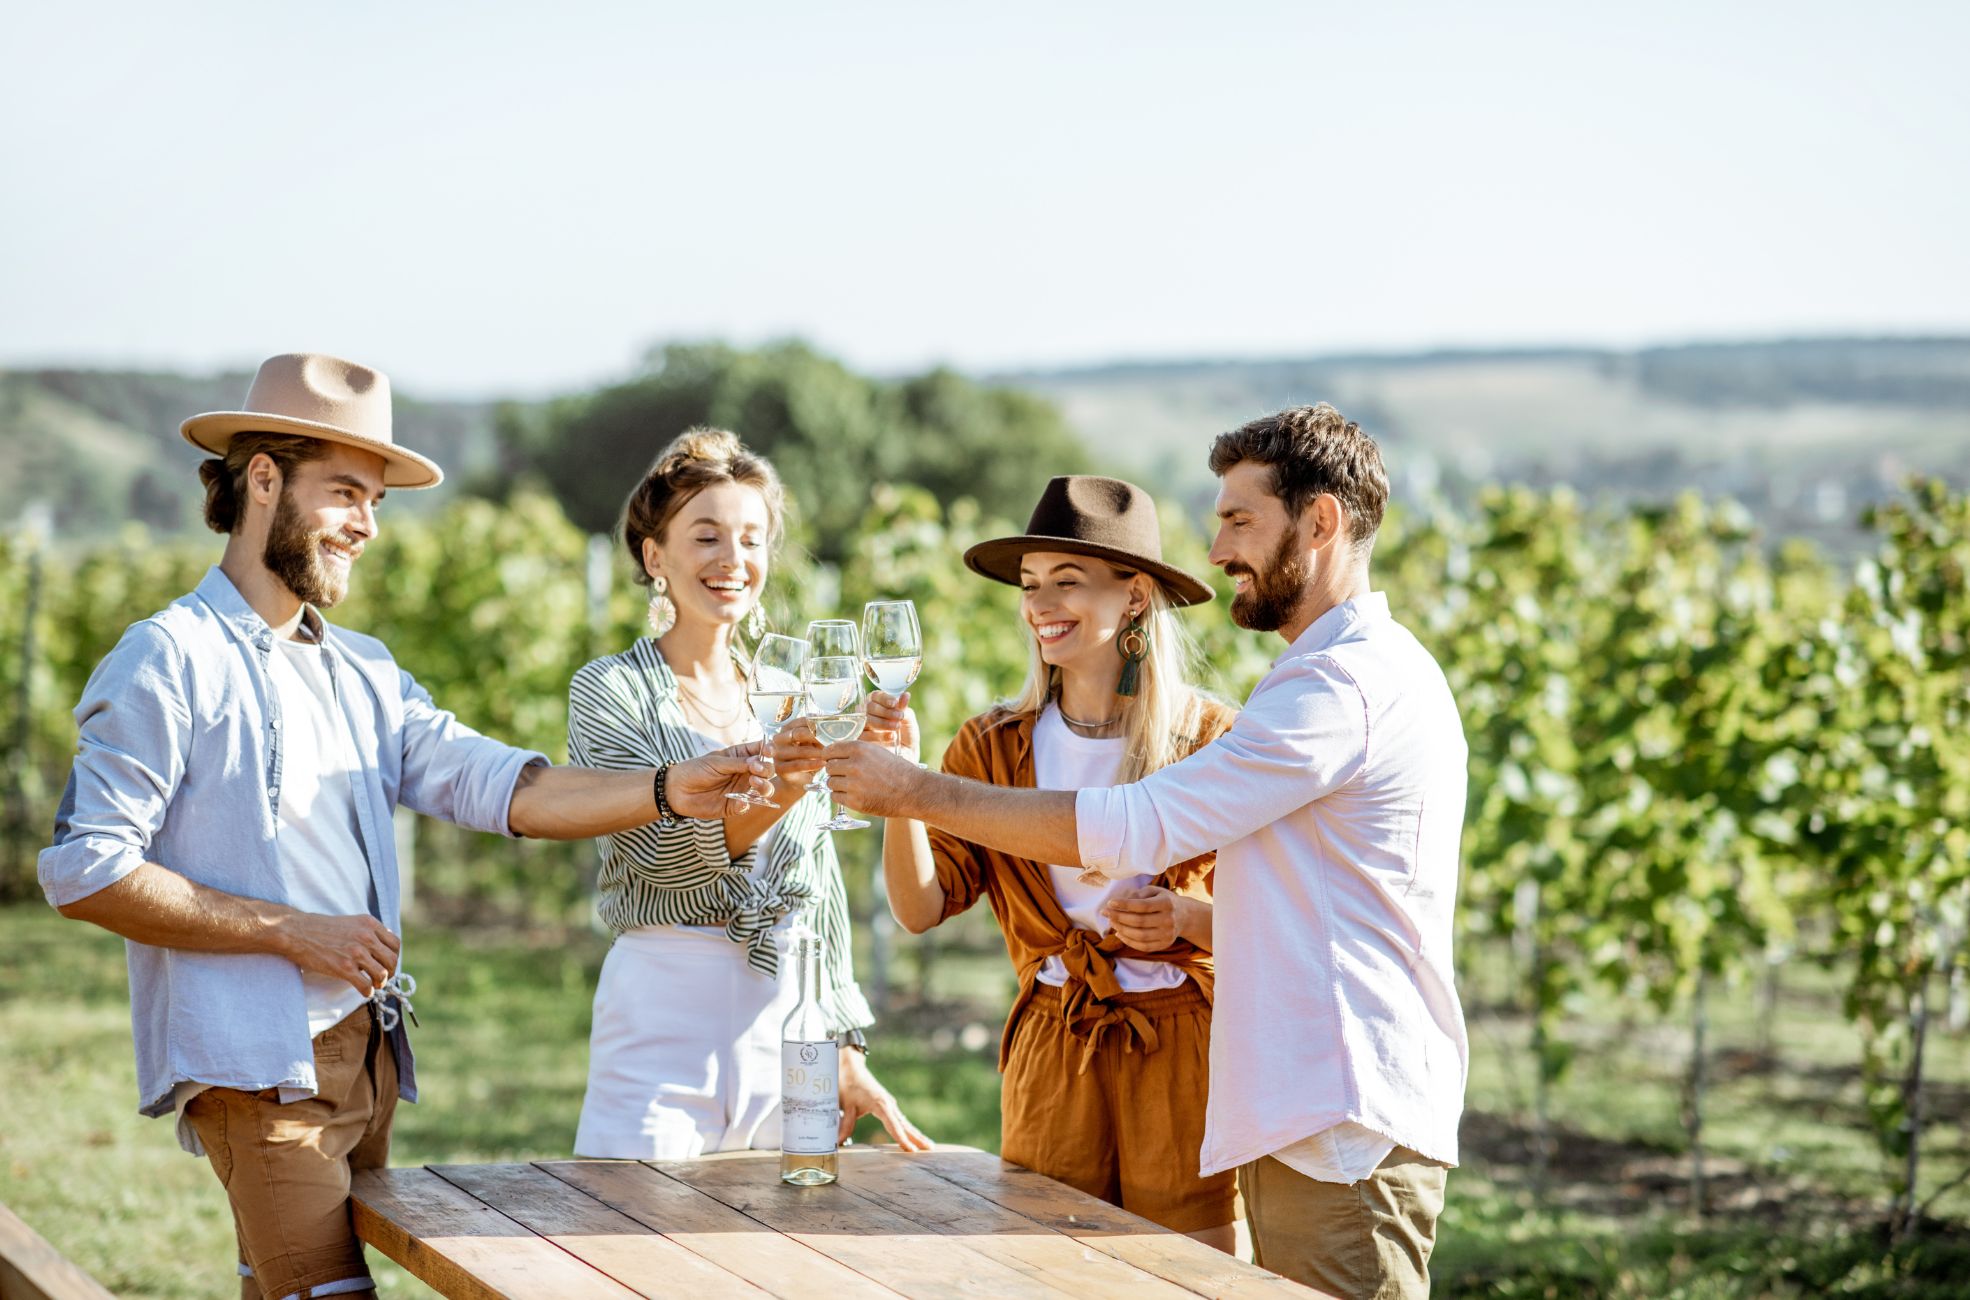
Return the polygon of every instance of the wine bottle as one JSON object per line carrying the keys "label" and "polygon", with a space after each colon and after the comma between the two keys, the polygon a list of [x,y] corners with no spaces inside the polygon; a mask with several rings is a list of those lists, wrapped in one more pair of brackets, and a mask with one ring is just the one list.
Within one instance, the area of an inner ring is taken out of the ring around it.
{"label": "wine bottle", "polygon": [[791,937],[798,965],[799,1000],[782,1025],[782,1181],[796,1186],[816,1186],[837,1181],[839,1122],[839,1048],[828,1024],[820,998],[821,936],[803,924],[793,929]]}

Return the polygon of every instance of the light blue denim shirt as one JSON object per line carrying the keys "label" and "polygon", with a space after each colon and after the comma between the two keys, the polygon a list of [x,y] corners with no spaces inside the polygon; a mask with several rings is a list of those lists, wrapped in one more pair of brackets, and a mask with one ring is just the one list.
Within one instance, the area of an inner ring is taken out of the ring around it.
{"label": "light blue denim shirt", "polygon": [[[225,893],[285,903],[291,890],[280,856],[278,812],[282,767],[282,719],[269,668],[275,634],[216,566],[192,593],[129,629],[91,675],[74,715],[80,730],[78,753],[57,816],[53,845],[38,856],[39,880],[51,905],[64,906],[112,885],[148,860]],[[362,769],[354,788],[358,827],[372,877],[378,920],[401,935],[401,895],[391,818],[396,804],[478,830],[508,834],[509,800],[522,767],[546,758],[481,736],[438,708],[377,639],[322,625],[311,607],[304,616],[323,633],[324,656]],[[186,1081],[255,1091],[271,1087],[315,1091],[316,1079],[301,971],[279,956],[213,954],[128,942],[127,955],[141,1112],[152,1117],[172,1112],[175,1086]],[[408,1036],[400,1023],[392,1036],[404,1100],[417,1100]]]}

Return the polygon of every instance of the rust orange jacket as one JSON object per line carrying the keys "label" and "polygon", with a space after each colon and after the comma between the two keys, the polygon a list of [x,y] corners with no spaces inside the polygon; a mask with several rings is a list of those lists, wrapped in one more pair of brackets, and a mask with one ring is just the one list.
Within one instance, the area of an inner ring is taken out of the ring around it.
{"label": "rust orange jacket", "polygon": [[[1119,957],[1180,964],[1208,999],[1213,991],[1212,955],[1181,939],[1161,951],[1145,952],[1128,947],[1112,931],[1104,936],[1072,925],[1056,897],[1047,865],[988,849],[932,827],[927,829],[937,877],[945,897],[943,920],[969,909],[983,895],[989,899],[1020,982],[1001,1040],[1000,1067],[1003,1072],[1014,1031],[1033,996],[1039,970],[1047,957],[1061,956],[1071,979],[1062,991],[1064,1016],[1076,1035],[1087,1038],[1090,1055],[1109,1026],[1140,1031],[1127,1009],[1109,1003],[1121,993],[1112,964]],[[1033,716],[998,708],[966,721],[945,751],[941,768],[948,773],[1004,787],[1034,786]],[[1179,862],[1155,878],[1154,883],[1180,894],[1209,900],[1215,853]],[[1204,701],[1201,726],[1190,750],[1209,744],[1230,727],[1235,712],[1225,705]]]}

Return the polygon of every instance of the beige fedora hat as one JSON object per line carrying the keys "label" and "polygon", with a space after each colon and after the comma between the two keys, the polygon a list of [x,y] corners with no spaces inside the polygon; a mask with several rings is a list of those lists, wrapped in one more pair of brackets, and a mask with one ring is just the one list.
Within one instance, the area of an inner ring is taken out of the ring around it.
{"label": "beige fedora hat", "polygon": [[312,437],[374,452],[385,460],[385,487],[422,488],[438,485],[444,474],[434,462],[393,442],[390,381],[379,371],[324,354],[292,353],[271,357],[262,363],[246,397],[244,411],[199,413],[180,426],[186,440],[213,455],[224,456],[236,434],[252,432],[281,433]]}

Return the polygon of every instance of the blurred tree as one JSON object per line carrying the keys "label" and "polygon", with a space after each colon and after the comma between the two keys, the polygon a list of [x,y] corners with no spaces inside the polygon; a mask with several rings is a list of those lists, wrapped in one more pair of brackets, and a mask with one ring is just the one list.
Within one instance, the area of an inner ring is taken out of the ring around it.
{"label": "blurred tree", "polygon": [[784,342],[749,352],[720,344],[674,344],[654,354],[646,372],[620,385],[536,405],[506,404],[496,416],[508,459],[499,488],[531,475],[548,485],[575,523],[593,533],[613,530],[626,495],[669,439],[694,424],[729,428],[774,462],[794,499],[793,536],[828,564],[840,563],[867,507],[872,484],[885,481],[923,485],[945,504],[969,495],[987,512],[1023,517],[1049,475],[1086,470],[1090,459],[1050,405],[1023,393],[982,387],[944,369],[896,384],[865,378],[798,342]]}

